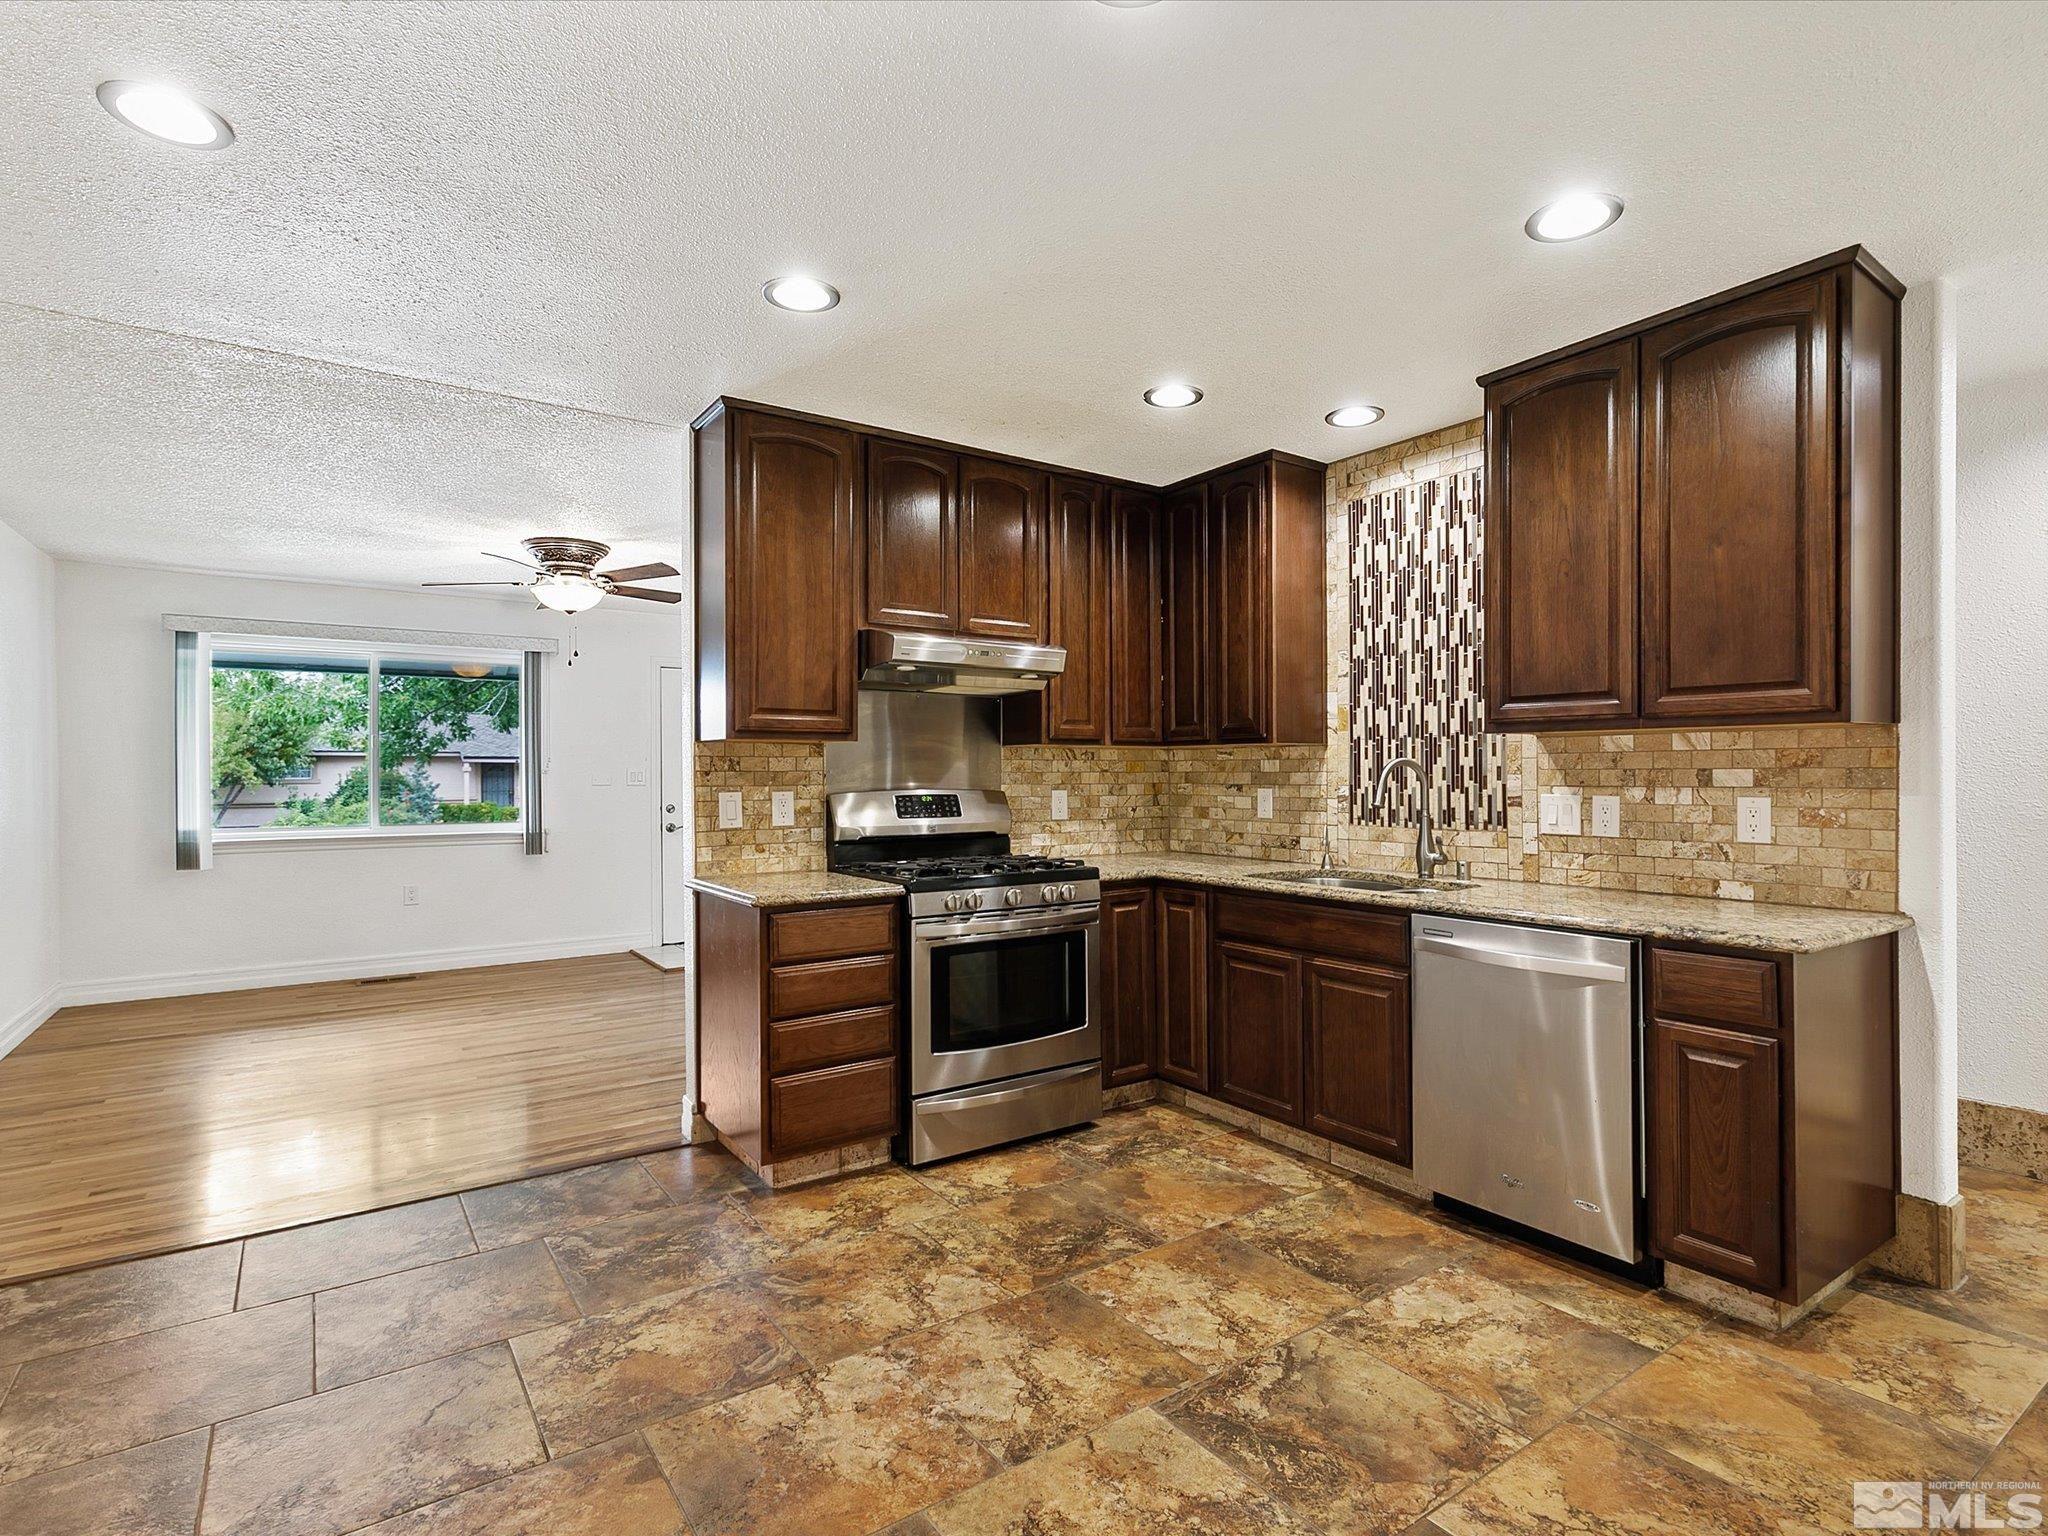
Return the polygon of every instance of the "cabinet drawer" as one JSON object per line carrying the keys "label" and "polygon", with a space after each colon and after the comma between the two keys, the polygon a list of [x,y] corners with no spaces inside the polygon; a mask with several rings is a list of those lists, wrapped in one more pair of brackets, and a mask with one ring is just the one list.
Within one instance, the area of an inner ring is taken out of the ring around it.
{"label": "cabinet drawer", "polygon": [[897,963],[892,955],[770,968],[768,985],[769,1019],[782,1020],[882,1005],[894,1001]]}
{"label": "cabinet drawer", "polygon": [[1219,895],[1214,907],[1214,926],[1219,937],[1244,939],[1292,950],[1366,961],[1406,969],[1409,963],[1407,918],[1403,915],[1349,909],[1334,904]]}
{"label": "cabinet drawer", "polygon": [[768,1072],[774,1076],[888,1056],[895,1050],[895,1009],[887,1006],[769,1024],[768,1031]]}
{"label": "cabinet drawer", "polygon": [[872,904],[770,914],[768,956],[771,964],[788,964],[887,953],[893,949],[895,909],[893,904]]}
{"label": "cabinet drawer", "polygon": [[775,1158],[832,1147],[872,1137],[892,1135],[896,1128],[898,1079],[893,1059],[829,1068],[769,1080],[770,1155]]}
{"label": "cabinet drawer", "polygon": [[1780,1024],[1778,964],[1769,959],[1652,948],[1651,959],[1650,1011],[1656,1016],[1696,1020],[1772,1030]]}

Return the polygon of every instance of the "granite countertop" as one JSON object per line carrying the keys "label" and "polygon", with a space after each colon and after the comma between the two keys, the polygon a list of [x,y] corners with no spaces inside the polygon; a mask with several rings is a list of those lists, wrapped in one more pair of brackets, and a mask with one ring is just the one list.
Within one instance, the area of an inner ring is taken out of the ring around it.
{"label": "granite countertop", "polygon": [[819,870],[754,873],[707,871],[687,881],[694,890],[764,909],[824,904],[897,899],[902,895],[900,886]]}
{"label": "granite countertop", "polygon": [[1816,952],[1910,928],[1913,920],[1905,915],[1691,897],[1642,894],[1546,883],[1481,880],[1468,889],[1389,892],[1306,886],[1273,876],[1310,867],[1302,864],[1213,855],[1163,853],[1103,856],[1092,859],[1104,882],[1160,879],[1410,911],[1513,921],[1572,929],[1790,953]]}

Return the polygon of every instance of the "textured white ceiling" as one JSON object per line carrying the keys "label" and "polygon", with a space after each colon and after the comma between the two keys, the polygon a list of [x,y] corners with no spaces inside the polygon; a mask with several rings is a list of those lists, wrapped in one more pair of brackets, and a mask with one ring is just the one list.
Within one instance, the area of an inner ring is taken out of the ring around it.
{"label": "textured white ceiling", "polygon": [[[0,14],[10,132],[0,143],[0,299],[674,425],[719,392],[747,395],[1159,481],[1270,445],[1330,459],[1472,414],[1476,372],[1857,240],[1912,282],[2047,248],[2048,5],[1519,5],[1214,3],[784,4],[35,5]],[[180,564],[227,558],[174,504],[124,525],[130,485],[100,479],[138,448],[180,456],[190,482],[234,480],[251,529],[305,515],[264,501],[281,433],[247,419],[202,421],[203,442],[166,437],[148,417],[101,420],[90,466],[69,459],[76,433],[7,450],[75,497],[65,553],[98,521],[114,545],[149,537]],[[287,369],[264,399],[316,434],[352,440],[398,510],[379,536],[410,570],[491,510],[405,492],[407,477],[434,467],[442,399]],[[631,428],[613,449],[587,428],[573,464],[537,412],[472,409],[454,458],[499,445],[506,535],[531,530],[521,433],[541,430],[530,456],[629,495],[638,475]],[[241,139],[226,153],[181,152],[122,129],[91,96],[109,75],[182,82],[234,121]],[[1630,210],[1613,232],[1577,246],[1542,247],[1520,233],[1534,206],[1574,183],[1619,191]],[[118,342],[76,353],[56,330],[12,342],[0,366],[53,370],[55,393],[89,396],[128,363]],[[847,302],[825,316],[786,316],[759,301],[761,280],[797,268],[834,280]],[[1194,411],[1150,411],[1139,390],[1176,374],[1209,391]],[[1388,407],[1378,428],[1338,433],[1320,415],[1356,398]],[[0,484],[0,513],[42,541],[48,526]],[[644,528],[668,509],[601,506],[607,489],[583,500]],[[351,572],[376,566],[375,550],[334,545]],[[289,460],[310,479],[337,469],[323,453]],[[181,366],[159,343],[136,341],[151,368]],[[350,411],[418,429],[378,434]]]}

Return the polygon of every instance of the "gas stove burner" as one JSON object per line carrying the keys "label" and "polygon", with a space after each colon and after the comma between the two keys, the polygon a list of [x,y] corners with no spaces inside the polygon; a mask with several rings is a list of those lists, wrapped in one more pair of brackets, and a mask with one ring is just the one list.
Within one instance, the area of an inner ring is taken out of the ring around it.
{"label": "gas stove burner", "polygon": [[1002,877],[1033,877],[1081,871],[1087,868],[1080,859],[1029,855],[985,855],[977,856],[936,856],[924,858],[841,864],[840,872],[867,878],[908,884],[919,883],[986,881]]}

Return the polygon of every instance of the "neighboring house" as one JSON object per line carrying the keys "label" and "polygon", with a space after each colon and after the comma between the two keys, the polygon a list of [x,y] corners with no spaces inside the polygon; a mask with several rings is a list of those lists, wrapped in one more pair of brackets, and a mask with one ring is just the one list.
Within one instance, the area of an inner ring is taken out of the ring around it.
{"label": "neighboring house", "polygon": [[[440,802],[518,805],[521,733],[496,729],[483,714],[470,715],[466,734],[423,763]],[[324,800],[367,759],[362,751],[315,745],[310,751],[304,774],[272,785],[254,785],[243,790],[216,825],[223,829],[250,829],[268,826],[291,799]]]}

